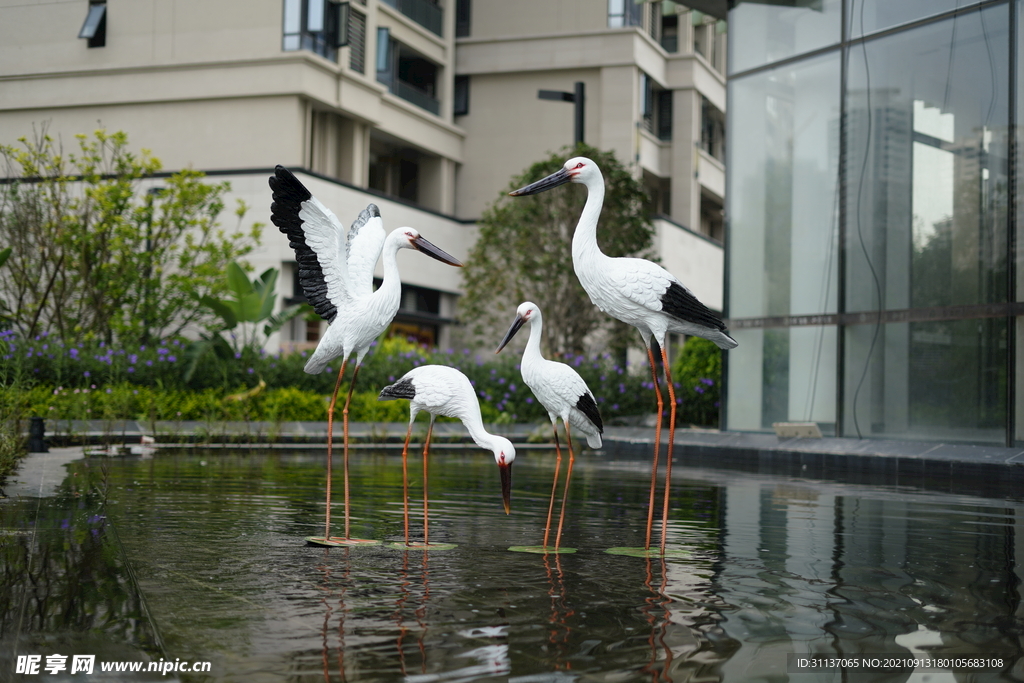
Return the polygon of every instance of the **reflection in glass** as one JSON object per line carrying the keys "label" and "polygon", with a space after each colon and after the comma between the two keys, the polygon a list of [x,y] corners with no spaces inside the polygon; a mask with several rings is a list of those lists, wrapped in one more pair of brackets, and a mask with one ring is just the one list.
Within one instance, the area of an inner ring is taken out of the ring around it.
{"label": "reflection in glass", "polygon": [[886,324],[879,329],[872,351],[873,324],[846,327],[846,411],[844,429],[849,434],[932,440],[972,441],[999,443],[1004,441],[1007,325],[1005,318]]}
{"label": "reflection in glass", "polygon": [[727,165],[732,170],[727,212],[734,239],[729,240],[730,293],[729,314],[735,318],[836,312],[838,179],[840,94],[840,62],[838,53],[729,81],[730,110],[743,115],[729,117]]}
{"label": "reflection in glass", "polygon": [[[999,6],[853,46],[850,56],[847,99],[846,310],[850,312],[993,303],[1007,301],[1007,64],[994,56],[1008,54],[1007,6]],[[1006,326],[1001,319],[858,326],[846,330],[846,406],[845,435],[892,435],[1001,441],[1006,437],[997,431],[1005,418]]]}
{"label": "reflection in glass", "polygon": [[848,5],[848,27],[853,38],[883,30],[973,4],[970,0],[900,0],[896,3],[892,0],[849,0]]}
{"label": "reflection in glass", "polygon": [[989,56],[1008,53],[1005,6],[958,17],[957,43],[947,43],[950,20],[862,44],[851,51],[847,110],[848,126],[847,311],[876,310],[880,289],[883,308],[902,308],[1006,301],[1007,134],[1006,105],[1006,63]]}
{"label": "reflection in glass", "polygon": [[783,4],[779,3],[747,2],[740,0],[729,12],[729,73],[733,74],[827,46],[839,43],[841,36],[842,0],[814,0]]}
{"label": "reflection in glass", "polygon": [[837,335],[835,326],[796,326],[759,329],[736,329],[731,332],[740,345],[729,352],[729,385],[727,409],[728,429],[747,430],[771,429],[772,423],[782,421],[817,421],[825,433],[836,419],[835,396],[836,392],[835,377]]}

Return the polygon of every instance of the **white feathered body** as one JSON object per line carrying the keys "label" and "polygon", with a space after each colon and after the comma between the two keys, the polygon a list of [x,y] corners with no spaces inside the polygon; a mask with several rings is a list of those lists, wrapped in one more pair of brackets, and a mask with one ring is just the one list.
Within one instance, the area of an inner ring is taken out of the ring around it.
{"label": "white feathered body", "polygon": [[439,365],[426,365],[413,368],[392,385],[384,388],[381,392],[379,400],[406,398],[410,399],[410,423],[420,411],[428,412],[432,417],[443,416],[459,419],[466,427],[471,437],[479,447],[493,452],[496,460],[509,465],[515,460],[515,448],[507,438],[485,431],[476,393],[469,379],[460,371],[452,367]]}
{"label": "white feathered body", "polygon": [[[594,304],[603,312],[638,329],[648,346],[652,336],[662,345],[668,332],[707,338],[723,349],[734,348],[738,343],[724,332],[720,319],[697,300],[693,293],[664,268],[646,259],[625,257],[615,258],[605,255],[598,246],[596,232],[604,195],[603,178],[595,167],[597,174],[588,184],[588,197],[572,240],[573,267],[582,286]],[[673,311],[664,311],[667,301],[677,308]]]}
{"label": "white feathered body", "polygon": [[585,434],[590,447],[596,449],[602,446],[601,429],[577,407],[581,396],[587,396],[596,408],[597,402],[592,393],[580,375],[568,365],[543,358],[540,349],[540,340],[542,333],[542,320],[539,308],[534,305],[530,321],[531,327],[530,336],[522,358],[521,373],[524,381],[547,411],[553,424],[560,419],[568,422],[573,430]]}

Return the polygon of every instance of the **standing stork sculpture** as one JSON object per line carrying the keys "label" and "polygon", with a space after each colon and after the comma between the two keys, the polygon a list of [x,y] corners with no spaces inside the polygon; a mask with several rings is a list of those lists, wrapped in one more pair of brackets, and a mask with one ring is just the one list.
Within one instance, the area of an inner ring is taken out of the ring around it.
{"label": "standing stork sculpture", "polygon": [[668,332],[707,338],[723,349],[731,349],[739,344],[729,335],[721,318],[699,301],[692,292],[661,266],[640,258],[614,258],[603,254],[597,242],[597,228],[605,192],[603,175],[595,162],[585,157],[574,157],[565,162],[562,168],[549,176],[510,193],[513,197],[536,194],[572,181],[587,186],[588,196],[572,239],[572,256],[574,269],[581,284],[593,303],[603,312],[638,329],[647,348],[658,408],[644,551],[649,552],[655,500],[663,406],[655,358],[651,345],[652,337],[660,348],[670,403],[669,431],[660,548],[660,554],[665,555],[672,459],[676,414],[676,402],[665,343]]}
{"label": "standing stork sculpture", "polygon": [[[424,239],[416,230],[406,227],[395,229],[386,238],[378,208],[371,203],[351,226],[346,239],[344,227],[332,212],[311,194],[291,172],[279,165],[269,181],[273,194],[271,221],[287,236],[296,256],[299,283],[308,302],[330,325],[303,369],[308,375],[323,372],[330,361],[340,357],[342,361],[328,410],[326,512],[324,537],[307,537],[307,542],[317,545],[365,545],[379,543],[372,540],[350,538],[350,509],[348,412],[359,369],[372,343],[391,323],[400,305],[401,285],[396,256],[400,249],[416,249],[446,264],[460,267],[462,263]],[[330,531],[332,467],[333,421],[337,397],[349,358],[355,353],[355,366],[343,410],[344,476],[344,538],[331,537]],[[373,271],[378,257],[383,252],[384,277],[379,289],[373,291]]]}
{"label": "standing stork sculpture", "polygon": [[[540,348],[543,321],[540,307],[529,301],[521,304],[511,325],[496,351],[500,352],[511,340],[523,325],[530,324],[530,335],[522,356],[521,373],[524,381],[547,411],[553,427],[556,451],[556,463],[543,542],[540,548],[534,546],[514,547],[515,550],[530,552],[572,552],[572,549],[561,549],[560,543],[573,466],[575,460],[570,426],[585,435],[589,446],[595,449],[602,447],[603,422],[594,396],[580,375],[566,364],[546,359],[542,356]],[[569,459],[557,531],[553,551],[548,548],[549,536],[562,456],[558,437],[557,422],[560,418],[564,422],[569,451]]]}

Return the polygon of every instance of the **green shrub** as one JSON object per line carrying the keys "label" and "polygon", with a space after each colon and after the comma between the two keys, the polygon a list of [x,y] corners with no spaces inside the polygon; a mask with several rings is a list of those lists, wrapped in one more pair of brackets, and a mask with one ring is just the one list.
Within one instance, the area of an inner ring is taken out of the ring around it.
{"label": "green shrub", "polygon": [[677,419],[679,423],[703,426],[719,426],[720,390],[722,368],[722,352],[713,342],[697,337],[690,337],[685,343],[672,366],[673,381],[676,387],[678,406]]}

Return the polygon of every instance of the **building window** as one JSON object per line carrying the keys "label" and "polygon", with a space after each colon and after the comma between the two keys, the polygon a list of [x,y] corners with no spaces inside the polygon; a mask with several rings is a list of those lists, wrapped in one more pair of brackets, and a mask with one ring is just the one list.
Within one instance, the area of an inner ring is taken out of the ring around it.
{"label": "building window", "polygon": [[701,133],[700,148],[714,158],[724,162],[725,154],[725,115],[702,96],[701,119]]}
{"label": "building window", "polygon": [[661,140],[671,140],[672,134],[672,91],[659,88],[652,78],[641,71],[641,118],[644,129],[654,134]]}
{"label": "building window", "polygon": [[419,183],[420,155],[416,150],[391,144],[383,140],[371,138],[368,187],[379,192],[415,203],[419,201]]}
{"label": "building window", "polygon": [[386,4],[390,5],[414,21],[438,36],[442,36],[443,20],[443,11],[435,0],[381,0]]}
{"label": "building window", "polygon": [[672,14],[663,15],[661,21],[661,35],[660,44],[668,53],[676,53],[679,49],[679,15],[672,12]]}
{"label": "building window", "polygon": [[377,80],[387,86],[389,91],[401,98],[436,115],[440,113],[440,103],[436,96],[439,67],[406,46],[390,38],[390,30],[381,26],[378,30],[377,55]]}
{"label": "building window", "polygon": [[354,71],[360,73],[365,73],[366,29],[366,20],[365,15],[358,11],[352,11],[349,16],[348,29],[349,59],[349,67]]}
{"label": "building window", "polygon": [[309,50],[331,61],[337,61],[337,49],[347,43],[348,38],[347,21],[349,14],[347,4],[331,0],[284,0],[284,8],[282,49],[286,51]]}
{"label": "building window", "polygon": [[471,0],[456,0],[455,10],[456,14],[455,19],[455,33],[456,37],[469,37],[471,29]]}
{"label": "building window", "polygon": [[469,75],[463,75],[461,76],[456,76],[454,80],[454,96],[453,115],[457,116],[469,114]]}
{"label": "building window", "polygon": [[107,7],[105,2],[93,2],[89,6],[87,15],[78,35],[78,38],[87,39],[87,44],[89,48],[104,47],[106,38],[106,11]]}
{"label": "building window", "polygon": [[642,22],[641,6],[632,0],[608,0],[608,24],[609,28],[619,28],[629,26],[640,26]]}

